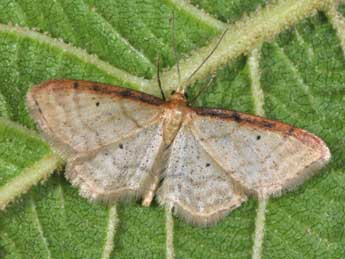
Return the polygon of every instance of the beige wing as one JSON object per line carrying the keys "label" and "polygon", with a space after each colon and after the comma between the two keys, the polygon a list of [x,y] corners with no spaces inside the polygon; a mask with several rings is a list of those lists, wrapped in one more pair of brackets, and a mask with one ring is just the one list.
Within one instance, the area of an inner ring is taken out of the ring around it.
{"label": "beige wing", "polygon": [[198,138],[206,151],[227,173],[227,175],[237,182],[246,190],[247,194],[254,194],[259,197],[267,197],[273,195],[280,195],[282,191],[290,189],[301,183],[328,162],[330,158],[330,153],[325,143],[315,135],[289,125],[246,114],[228,111],[213,109],[196,109],[191,119],[193,132]]}
{"label": "beige wing", "polygon": [[188,122],[182,125],[171,147],[171,151],[166,170],[163,175],[163,182],[157,193],[158,199],[160,203],[173,208],[174,212],[186,219],[186,221],[199,225],[205,226],[214,224],[232,210],[239,206],[246,198],[241,189],[236,188],[236,186],[226,174],[226,173],[217,163],[205,150],[191,130]]}
{"label": "beige wing", "polygon": [[159,120],[163,111],[161,105],[163,101],[149,95],[124,88],[84,81],[59,80],[45,82],[32,88],[27,95],[27,104],[32,116],[38,123],[39,127],[48,141],[59,151],[64,158],[67,158],[78,153],[89,152],[118,141],[141,131],[146,127]]}
{"label": "beige wing", "polygon": [[133,197],[139,198],[146,194],[151,185],[156,183],[161,169],[161,156],[164,152],[163,151],[164,146],[162,134],[162,122],[147,127],[138,134],[132,135],[97,150],[86,155],[81,155],[68,163],[66,170],[66,177],[70,180],[73,185],[80,187],[80,191],[81,195],[93,200],[101,200],[107,202],[112,202],[121,199],[127,199]]}

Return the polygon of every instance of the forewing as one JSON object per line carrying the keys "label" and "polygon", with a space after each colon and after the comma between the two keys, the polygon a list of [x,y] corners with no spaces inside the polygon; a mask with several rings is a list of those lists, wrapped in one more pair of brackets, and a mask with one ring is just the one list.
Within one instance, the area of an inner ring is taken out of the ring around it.
{"label": "forewing", "polygon": [[119,140],[142,130],[160,117],[163,111],[161,107],[162,101],[155,97],[124,88],[84,81],[60,80],[46,82],[34,87],[28,92],[27,99],[27,103],[33,118],[37,121],[47,140],[53,144],[58,151],[66,158],[72,154],[91,151]]}
{"label": "forewing", "polygon": [[252,193],[260,197],[267,197],[273,195],[278,195],[286,189],[290,189],[301,183],[315,172],[326,164],[330,158],[330,153],[325,143],[315,135],[289,125],[246,114],[228,111],[212,109],[198,109],[192,117],[192,128],[194,133],[198,136],[207,152],[222,166],[229,176],[244,187],[248,193]]}
{"label": "forewing", "polygon": [[176,214],[180,215],[190,222],[199,225],[211,225],[241,204],[247,198],[240,190],[236,188],[231,180],[224,171],[203,148],[198,140],[193,134],[189,127],[189,123],[184,123],[179,131],[171,147],[171,152],[166,171],[163,173],[164,180],[158,192],[158,198],[159,202],[173,208]]}
{"label": "forewing", "polygon": [[90,154],[80,156],[67,163],[66,176],[73,185],[80,187],[80,192],[83,196],[93,200],[100,200],[110,202],[125,198],[135,197],[139,197],[143,194],[160,171],[160,169],[155,165],[160,164],[160,156],[164,147],[162,133],[162,123],[160,122],[147,127],[138,134],[133,135],[95,151]]}

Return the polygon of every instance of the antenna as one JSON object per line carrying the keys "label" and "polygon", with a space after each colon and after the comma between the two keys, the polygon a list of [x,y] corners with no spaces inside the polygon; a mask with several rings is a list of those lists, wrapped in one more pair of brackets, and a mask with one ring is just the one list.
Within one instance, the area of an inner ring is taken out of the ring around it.
{"label": "antenna", "polygon": [[177,51],[175,29],[175,13],[173,9],[172,14],[172,16],[170,21],[171,23],[172,37],[173,51],[176,64],[178,79],[178,87],[177,92],[182,92],[180,88],[181,86],[181,76],[179,63],[179,59]]}
{"label": "antenna", "polygon": [[223,32],[221,36],[218,40],[215,46],[203,61],[191,74],[188,78],[187,77],[186,84],[191,80],[191,79],[201,68],[207,61],[209,59],[219,46],[221,42],[226,34],[228,30],[228,28],[226,28]]}
{"label": "antenna", "polygon": [[166,100],[166,96],[165,98],[164,92],[162,88],[160,77],[160,55],[158,55],[157,59],[156,63],[157,61],[157,78],[158,86],[160,90],[161,96],[162,94],[162,98],[165,102]]}
{"label": "antenna", "polygon": [[[172,33],[172,35],[173,51],[175,59],[178,78],[178,87],[176,91],[179,92],[184,93],[184,88],[182,88],[181,79],[181,74],[180,70],[179,59],[176,45],[175,28],[175,13],[173,9],[172,13],[172,17],[170,18]],[[215,46],[207,56],[202,62],[191,74],[187,79],[186,82],[187,85],[191,79],[201,68],[208,60],[216,50],[217,49],[224,38],[228,30],[228,28],[226,28],[221,35],[217,42]],[[193,103],[201,94],[202,90],[206,89],[210,86],[213,81],[215,76],[212,76],[206,86],[201,89],[198,93],[192,100]],[[159,85],[160,83],[160,78],[159,80]]]}
{"label": "antenna", "polygon": [[194,103],[198,97],[202,94],[203,91],[210,87],[216,76],[217,75],[212,75],[210,79],[207,83],[207,84],[203,86],[193,98],[189,101],[190,105]]}

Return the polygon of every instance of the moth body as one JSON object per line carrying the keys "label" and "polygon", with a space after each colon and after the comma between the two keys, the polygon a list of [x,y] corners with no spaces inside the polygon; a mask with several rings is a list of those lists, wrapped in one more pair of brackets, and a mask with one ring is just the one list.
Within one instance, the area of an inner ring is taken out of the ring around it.
{"label": "moth body", "polygon": [[167,108],[163,117],[164,119],[164,128],[163,135],[165,144],[169,145],[171,144],[180,128],[183,121],[184,120],[187,113],[187,103],[185,98],[183,94],[179,93],[176,93],[172,95],[171,99],[166,105]]}

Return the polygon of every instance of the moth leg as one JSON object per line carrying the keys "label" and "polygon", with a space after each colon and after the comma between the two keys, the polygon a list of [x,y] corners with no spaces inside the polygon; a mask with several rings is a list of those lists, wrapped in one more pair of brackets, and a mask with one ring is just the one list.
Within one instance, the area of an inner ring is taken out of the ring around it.
{"label": "moth leg", "polygon": [[170,146],[164,145],[162,145],[161,149],[153,167],[150,182],[146,188],[146,192],[143,196],[142,205],[148,207],[151,203],[155,195],[157,189],[162,179],[162,176],[165,170],[166,170],[167,162],[169,158],[170,154]]}

